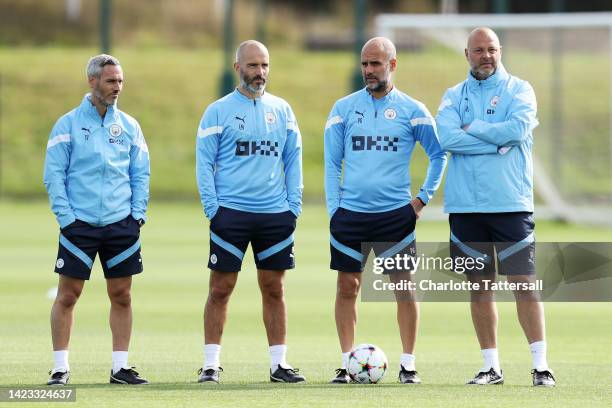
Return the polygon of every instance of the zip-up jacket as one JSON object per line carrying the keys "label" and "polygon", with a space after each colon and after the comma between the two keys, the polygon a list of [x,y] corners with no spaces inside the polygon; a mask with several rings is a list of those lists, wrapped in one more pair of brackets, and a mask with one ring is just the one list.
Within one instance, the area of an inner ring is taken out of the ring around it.
{"label": "zip-up jacket", "polygon": [[[533,130],[538,124],[536,98],[532,87],[528,82],[508,74],[500,64],[495,73],[485,80],[477,80],[470,72],[466,80],[447,90],[442,99],[436,119],[442,147],[452,154],[445,184],[445,211],[449,213],[468,213],[481,212],[488,213],[533,211],[533,167],[532,158]],[[461,128],[469,124],[467,131]]]}
{"label": "zip-up jacket", "polygon": [[79,106],[61,117],[54,126],[48,139],[43,180],[47,191],[52,209],[61,228],[65,227],[78,219],[94,226],[104,226],[118,221],[131,214],[136,219],[146,220],[146,212],[149,195],[150,164],[148,148],[138,122],[133,118],[120,110],[114,105],[109,106],[104,118],[100,116],[87,93]]}
{"label": "zip-up jacket", "polygon": [[237,90],[209,105],[202,118],[197,132],[196,149],[196,175],[200,197],[206,216],[211,220],[220,206],[248,212],[263,213],[279,213],[289,210],[297,217],[301,212],[303,184],[302,177],[302,144],[300,132],[293,112],[286,101],[266,92],[260,97],[251,100]]}
{"label": "zip-up jacket", "polygon": [[388,211],[407,205],[412,198],[409,166],[412,153],[417,141],[422,145],[430,161],[424,182],[416,196],[427,204],[440,184],[446,161],[446,155],[439,143],[434,119],[423,104],[394,88],[384,98],[374,99],[365,88],[337,101],[333,107],[326,123],[324,135],[325,156],[325,188],[328,212],[331,217],[339,207],[355,211],[372,213]]}

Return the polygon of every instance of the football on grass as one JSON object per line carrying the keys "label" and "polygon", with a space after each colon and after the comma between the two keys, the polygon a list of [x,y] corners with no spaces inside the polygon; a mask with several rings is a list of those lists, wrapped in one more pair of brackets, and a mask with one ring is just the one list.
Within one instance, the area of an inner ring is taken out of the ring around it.
{"label": "football on grass", "polygon": [[374,384],[379,382],[384,376],[387,370],[388,362],[385,353],[378,347],[372,344],[360,344],[352,349],[349,355],[348,366],[347,370],[350,377],[354,382],[365,384]]}

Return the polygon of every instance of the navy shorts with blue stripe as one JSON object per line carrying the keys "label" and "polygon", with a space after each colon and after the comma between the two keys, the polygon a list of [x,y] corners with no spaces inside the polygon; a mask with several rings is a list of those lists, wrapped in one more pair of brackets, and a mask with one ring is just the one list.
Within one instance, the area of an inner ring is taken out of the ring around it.
{"label": "navy shorts with blue stripe", "polygon": [[141,247],[139,238],[140,232],[140,227],[135,219],[130,215],[123,220],[101,227],[93,226],[81,220],[77,220],[60,230],[59,247],[55,268],[55,272],[67,276],[88,281],[95,258],[98,252],[106,279],[130,276],[142,272],[143,268],[140,251]]}
{"label": "navy shorts with blue stripe", "polygon": [[[339,207],[330,220],[330,246],[331,256],[330,269],[344,272],[363,272],[367,256],[372,249],[378,257],[392,257],[398,254],[407,254],[412,257],[416,252],[415,233],[416,215],[411,203],[390,211],[374,213],[358,212]],[[388,270],[383,273],[401,272]]]}
{"label": "navy shorts with blue stripe", "polygon": [[452,257],[473,258],[480,257],[485,259],[484,268],[479,269],[475,268],[465,273],[486,274],[495,272],[495,251],[497,255],[498,273],[504,275],[535,275],[535,223],[531,212],[509,212],[507,213],[451,213],[449,217],[450,231],[450,248]]}
{"label": "navy shorts with blue stripe", "polygon": [[240,272],[244,255],[250,241],[252,248],[257,269],[274,270],[286,270],[295,268],[294,251],[294,234],[297,219],[291,211],[279,213],[259,213],[247,212],[224,207],[220,207],[210,223],[210,253],[208,267],[212,270],[223,272]]}

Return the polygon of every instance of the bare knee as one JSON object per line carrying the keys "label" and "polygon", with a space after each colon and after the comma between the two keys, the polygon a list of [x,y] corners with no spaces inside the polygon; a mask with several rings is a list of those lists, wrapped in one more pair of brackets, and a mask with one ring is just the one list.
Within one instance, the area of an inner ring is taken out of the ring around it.
{"label": "bare knee", "polygon": [[81,294],[81,290],[74,288],[64,288],[59,290],[55,300],[55,304],[65,309],[70,309],[74,307],[78,300]]}
{"label": "bare knee", "polygon": [[229,300],[235,286],[235,282],[225,281],[220,281],[218,282],[211,282],[209,290],[208,299],[209,302],[217,304],[226,304]]}
{"label": "bare knee", "polygon": [[344,276],[340,275],[342,276],[338,279],[337,292],[337,297],[344,300],[352,300],[356,299],[359,293],[360,287],[360,282],[359,278],[353,277]]}
{"label": "bare knee", "polygon": [[260,287],[263,299],[267,301],[281,301],[284,296],[284,287],[282,281],[278,280],[271,279],[260,283]]}
{"label": "bare knee", "polygon": [[112,304],[112,305],[124,308],[131,307],[131,292],[129,288],[117,288],[115,289],[109,289],[108,292],[109,298]]}

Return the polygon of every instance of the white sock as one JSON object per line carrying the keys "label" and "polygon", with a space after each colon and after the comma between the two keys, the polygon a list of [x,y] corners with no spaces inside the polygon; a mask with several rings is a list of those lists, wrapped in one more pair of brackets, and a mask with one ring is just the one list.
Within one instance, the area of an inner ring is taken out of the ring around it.
{"label": "white sock", "polygon": [[59,350],[57,351],[53,351],[54,359],[54,367],[52,373],[56,372],[61,371],[61,372],[70,370],[68,360],[68,350]]}
{"label": "white sock", "polygon": [[342,367],[343,369],[347,369],[348,367],[348,363],[350,352],[345,352],[347,353],[342,353]]}
{"label": "white sock", "polygon": [[113,374],[123,368],[129,368],[128,363],[128,351],[113,351],[112,354],[112,368]]}
{"label": "white sock", "polygon": [[482,349],[481,351],[484,361],[484,365],[482,371],[484,372],[489,371],[492,367],[499,375],[501,372],[500,365],[499,361],[498,348],[491,348],[489,349]]}
{"label": "white sock", "polygon": [[204,369],[213,369],[217,370],[220,365],[220,359],[221,345],[217,344],[204,344],[204,360],[203,365]]}
{"label": "white sock", "polygon": [[547,359],[547,345],[546,341],[538,341],[530,344],[530,348],[532,357],[532,368],[540,371],[549,370]]}
{"label": "white sock", "polygon": [[279,365],[285,368],[291,368],[286,361],[287,346],[283,344],[279,345],[269,346],[270,361],[270,365],[272,372],[276,371]]}
{"label": "white sock", "polygon": [[400,363],[401,367],[408,371],[416,371],[415,366],[415,358],[414,354],[402,353],[400,357]]}

